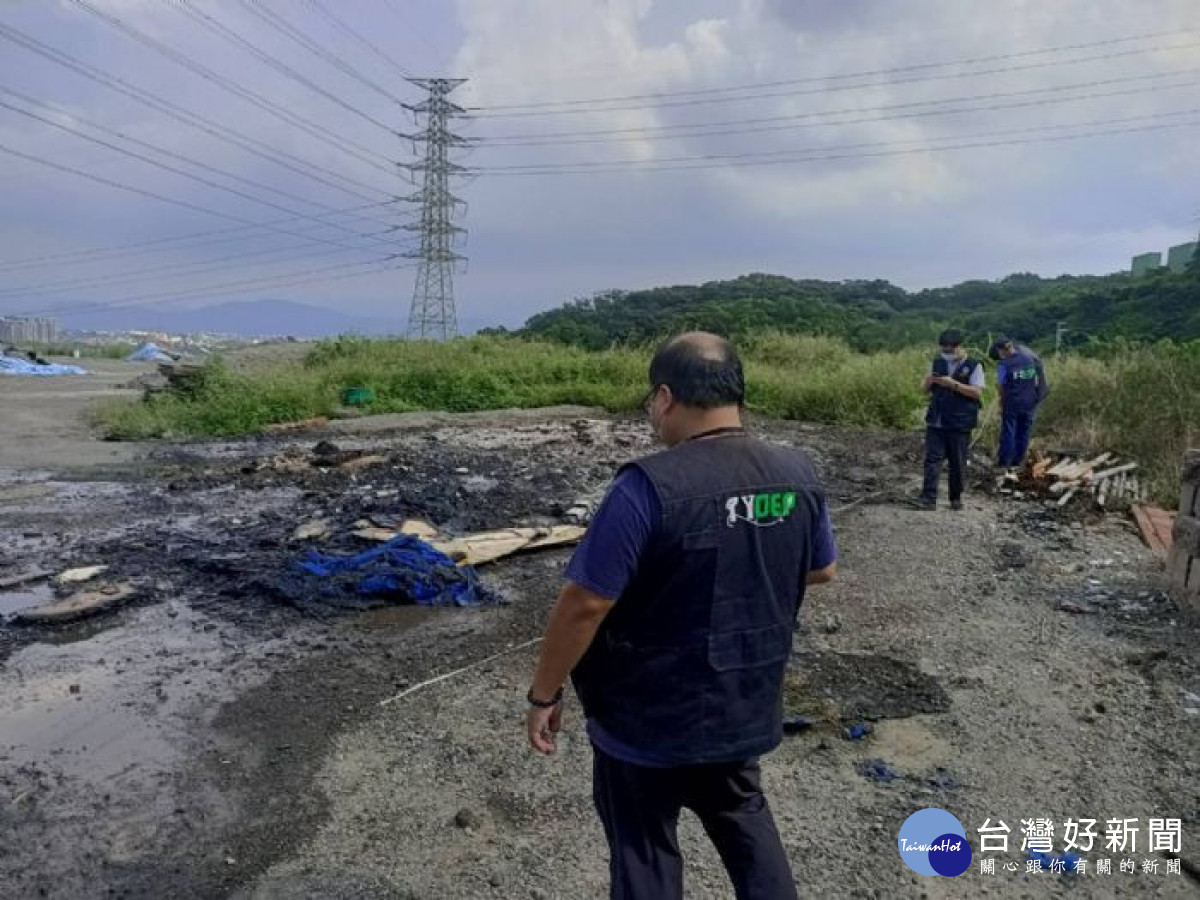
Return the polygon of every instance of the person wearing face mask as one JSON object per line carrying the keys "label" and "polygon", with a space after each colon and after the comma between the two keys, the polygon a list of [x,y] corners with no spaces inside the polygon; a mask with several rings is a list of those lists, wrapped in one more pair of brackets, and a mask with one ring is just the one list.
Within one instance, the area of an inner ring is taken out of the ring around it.
{"label": "person wearing face mask", "polygon": [[685,333],[664,344],[651,361],[645,407],[656,435],[668,448],[621,468],[567,569],[567,582],[551,614],[528,699],[526,734],[534,750],[552,755],[562,723],[563,683],[571,675],[593,750],[593,797],[610,849],[610,897],[625,900],[679,900],[683,895],[683,867],[676,832],[681,809],[693,810],[718,850],[739,900],[787,900],[798,896],[790,865],[763,792],[758,759],[782,741],[782,687],[796,619],[807,585],[829,582],[836,575],[836,545],[823,493],[806,454],[751,437],[743,427],[744,379],[741,363],[731,343],[710,333]]}
{"label": "person wearing face mask", "polygon": [[948,464],[950,509],[961,510],[965,471],[971,431],[976,427],[985,382],[982,364],[978,360],[968,357],[963,347],[964,335],[956,329],[948,329],[939,336],[939,354],[933,359],[930,371],[923,380],[923,390],[930,395],[926,418],[926,431],[923,488],[917,502],[919,508],[936,509],[940,474],[943,462]]}

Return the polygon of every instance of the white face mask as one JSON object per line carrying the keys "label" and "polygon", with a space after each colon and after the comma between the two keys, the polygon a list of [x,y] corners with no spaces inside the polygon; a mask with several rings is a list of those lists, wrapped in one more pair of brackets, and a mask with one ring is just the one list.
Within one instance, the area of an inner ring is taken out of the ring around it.
{"label": "white face mask", "polygon": [[946,362],[950,363],[955,362],[958,358],[957,353],[948,353],[942,352],[941,356]]}

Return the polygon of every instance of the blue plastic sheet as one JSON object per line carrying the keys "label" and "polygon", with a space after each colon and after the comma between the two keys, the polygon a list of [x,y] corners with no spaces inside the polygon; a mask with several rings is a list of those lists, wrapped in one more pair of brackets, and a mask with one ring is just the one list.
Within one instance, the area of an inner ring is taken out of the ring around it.
{"label": "blue plastic sheet", "polygon": [[78,366],[54,364],[40,365],[28,360],[14,357],[6,357],[0,356],[0,375],[29,376],[44,376],[89,375],[88,371]]}
{"label": "blue plastic sheet", "polygon": [[140,346],[126,357],[127,361],[144,362],[155,362],[170,363],[175,360],[156,344],[152,342],[147,342]]}
{"label": "blue plastic sheet", "polygon": [[387,543],[355,555],[339,556],[312,551],[297,565],[302,572],[319,580],[318,592],[328,598],[348,601],[335,604],[342,606],[371,606],[390,601],[412,603],[424,606],[469,606],[502,601],[501,595],[483,583],[473,568],[459,566],[449,557],[416,537],[400,535]]}

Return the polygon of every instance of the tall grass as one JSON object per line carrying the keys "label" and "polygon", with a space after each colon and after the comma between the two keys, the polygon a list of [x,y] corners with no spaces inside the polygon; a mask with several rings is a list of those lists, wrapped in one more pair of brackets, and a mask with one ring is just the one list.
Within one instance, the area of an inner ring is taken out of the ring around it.
{"label": "tall grass", "polygon": [[[218,360],[210,363],[203,378],[190,395],[159,395],[146,402],[121,401],[102,409],[101,418],[113,438],[130,439],[170,436],[226,436],[258,432],[270,424],[335,413],[346,388],[361,387],[374,391],[371,413],[426,410],[469,411],[575,404],[597,406],[613,412],[632,411],[646,391],[649,347],[618,347],[596,353],[555,343],[506,337],[475,337],[442,344],[350,338],[321,342],[303,358],[274,358],[267,364],[230,368]],[[1200,437],[1200,346],[1163,345],[1124,349],[1106,359],[1067,357],[1047,363],[1053,390],[1039,422],[1038,439],[1090,451],[1111,450],[1140,460],[1164,500],[1173,491],[1183,450]],[[919,387],[931,354],[929,347],[862,355],[836,339],[763,332],[740,343],[746,361],[749,408],[764,416],[871,427],[919,428],[926,399]],[[994,439],[995,417],[985,414],[984,447]]]}
{"label": "tall grass", "polygon": [[[101,418],[113,438],[128,439],[169,436],[224,436],[255,432],[272,423],[333,413],[345,388],[370,388],[376,396],[368,411],[378,413],[424,410],[469,411],[574,404],[597,406],[613,412],[632,411],[646,392],[649,348],[616,348],[596,353],[560,344],[501,337],[480,337],[440,343],[343,338],[321,343],[302,360],[281,360],[272,366],[230,367],[217,359],[190,395],[158,395],[143,403],[121,401],[102,409]],[[911,426],[923,401],[918,388],[921,351],[864,356],[829,338],[762,334],[745,344],[750,407],[762,415],[864,425]]]}

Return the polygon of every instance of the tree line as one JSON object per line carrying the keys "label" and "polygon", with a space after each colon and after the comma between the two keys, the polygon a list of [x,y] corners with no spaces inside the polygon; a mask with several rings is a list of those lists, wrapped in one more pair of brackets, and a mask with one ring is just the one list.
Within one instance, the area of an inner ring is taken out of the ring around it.
{"label": "tree line", "polygon": [[934,341],[939,330],[951,326],[964,328],[978,346],[991,334],[1004,333],[1037,347],[1053,346],[1060,322],[1068,345],[1082,349],[1115,341],[1200,340],[1200,257],[1198,253],[1187,272],[1175,275],[1165,270],[1136,278],[1128,274],[1045,278],[1029,273],[1014,274],[995,281],[973,280],[948,287],[909,292],[885,280],[823,281],[753,273],[732,280],[637,290],[607,290],[532,316],[517,333],[595,350],[622,344],[651,342],[667,334],[695,327],[735,337],[766,329],[839,337],[860,351],[888,350]]}

